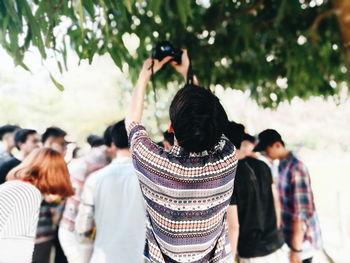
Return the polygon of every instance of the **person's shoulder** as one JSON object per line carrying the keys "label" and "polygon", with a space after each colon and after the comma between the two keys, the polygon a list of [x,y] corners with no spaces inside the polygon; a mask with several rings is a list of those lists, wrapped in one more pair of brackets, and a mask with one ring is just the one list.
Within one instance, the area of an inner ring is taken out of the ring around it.
{"label": "person's shoulder", "polygon": [[3,165],[7,166],[16,165],[20,163],[20,162],[17,158],[13,157],[9,157],[8,159],[3,162]]}
{"label": "person's shoulder", "polygon": [[291,151],[290,155],[291,161],[292,159],[291,167],[298,171],[306,171],[307,169],[307,168],[304,162],[298,157],[293,153]]}
{"label": "person's shoulder", "polygon": [[246,158],[245,158],[238,161],[237,168],[236,177],[240,175],[246,175],[254,173],[254,169],[252,169],[252,168],[247,161]]}
{"label": "person's shoulder", "polygon": [[13,157],[10,158],[2,163],[0,167],[0,173],[4,174],[5,175],[13,168],[20,164],[21,163],[17,158]]}
{"label": "person's shoulder", "polygon": [[270,171],[270,167],[263,161],[253,157],[246,157],[245,159],[248,164],[253,167],[257,169],[266,170],[266,171]]}
{"label": "person's shoulder", "polygon": [[94,185],[95,184],[105,176],[109,175],[114,169],[114,163],[112,162],[106,166],[96,171],[91,173],[88,177],[85,184],[90,184]]}
{"label": "person's shoulder", "polygon": [[41,193],[38,188],[37,188],[29,182],[25,182],[20,180],[11,180],[6,182],[2,185],[5,190],[4,192],[6,192],[10,194],[13,193],[20,199],[32,199],[27,197],[30,196],[28,195],[33,196],[39,200],[41,200]]}

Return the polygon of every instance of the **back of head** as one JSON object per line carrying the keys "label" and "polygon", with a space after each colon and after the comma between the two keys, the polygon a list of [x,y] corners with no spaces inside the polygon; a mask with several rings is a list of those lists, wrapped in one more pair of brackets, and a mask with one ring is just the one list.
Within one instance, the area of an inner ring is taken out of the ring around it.
{"label": "back of head", "polygon": [[91,147],[98,147],[104,145],[104,141],[103,137],[96,135],[92,134],[87,137],[87,141]]}
{"label": "back of head", "polygon": [[255,144],[256,142],[256,138],[253,136],[249,134],[245,134],[244,139],[245,141],[249,141],[250,143]]}
{"label": "back of head", "polygon": [[113,146],[112,145],[112,139],[111,132],[113,125],[109,125],[111,126],[108,126],[104,132],[103,136],[104,142],[105,145],[109,147]]}
{"label": "back of head", "polygon": [[56,151],[49,148],[35,149],[21,164],[12,170],[10,172],[7,177],[8,180],[17,179],[21,179],[29,182],[38,188],[42,194],[54,194],[66,197],[73,195],[74,191],[71,185],[67,165],[62,155]]}
{"label": "back of head", "polygon": [[25,143],[27,140],[28,136],[32,134],[36,134],[37,132],[35,130],[31,129],[17,129],[14,135],[14,139],[15,145],[18,150],[20,150],[20,144]]}
{"label": "back of head", "polygon": [[1,126],[0,129],[0,140],[1,142],[3,138],[6,133],[12,133],[19,129],[20,129],[20,127],[16,125],[12,125],[8,124],[7,125]]}
{"label": "back of head", "polygon": [[192,85],[187,85],[178,91],[173,100],[170,107],[170,117],[176,138],[180,146],[182,146],[187,152],[201,152],[207,150],[211,150],[218,142],[226,127],[228,120],[226,113],[218,98],[208,90],[203,88]]}
{"label": "back of head", "polygon": [[44,145],[48,138],[52,137],[54,138],[63,137],[64,137],[68,134],[65,131],[60,128],[56,127],[48,127],[44,133],[43,132],[42,138],[42,142]]}
{"label": "back of head", "polygon": [[224,133],[227,138],[234,144],[237,149],[240,149],[241,144],[243,140],[244,140],[246,135],[244,131],[245,129],[245,127],[241,124],[240,124],[233,122],[229,122],[226,129],[225,133]]}
{"label": "back of head", "polygon": [[125,126],[125,122],[126,121],[122,120],[112,126],[111,133],[112,141],[115,146],[120,149],[123,149],[128,148],[128,138]]}

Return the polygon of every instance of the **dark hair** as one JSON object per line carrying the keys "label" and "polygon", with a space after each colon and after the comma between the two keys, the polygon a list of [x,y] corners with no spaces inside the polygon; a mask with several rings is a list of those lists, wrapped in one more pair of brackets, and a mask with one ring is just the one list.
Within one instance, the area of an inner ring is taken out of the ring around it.
{"label": "dark hair", "polygon": [[30,129],[20,129],[16,131],[14,135],[14,139],[15,145],[18,150],[20,150],[19,144],[24,143],[27,141],[28,136],[32,134],[36,134],[37,132],[36,130]]}
{"label": "dark hair", "polygon": [[163,134],[164,138],[165,141],[169,142],[169,143],[172,147],[174,144],[174,134],[167,131],[166,130]]}
{"label": "dark hair", "polygon": [[103,137],[96,135],[92,134],[87,137],[87,141],[91,147],[97,147],[103,145],[104,145],[104,141]]}
{"label": "dark hair", "polygon": [[157,142],[156,144],[161,147],[164,148],[164,146],[163,142]]}
{"label": "dark hair", "polygon": [[55,138],[60,137],[64,137],[68,134],[65,131],[60,128],[56,127],[48,127],[44,133],[43,132],[42,139],[42,143],[44,143],[46,142],[48,138],[53,137]]}
{"label": "dark hair", "polygon": [[109,147],[111,147],[112,143],[111,130],[113,126],[114,125],[109,125],[111,126],[108,126],[104,132],[103,136],[104,142],[105,145]]}
{"label": "dark hair", "polygon": [[245,135],[246,135],[244,131],[245,129],[244,125],[236,123],[232,121],[230,122],[229,122],[226,128],[225,135],[235,146],[238,149],[240,149],[241,144],[244,139],[245,139]]}
{"label": "dark hair", "polygon": [[72,153],[72,157],[73,159],[77,159],[79,156],[79,151],[82,149],[79,147],[75,147]]}
{"label": "dark hair", "polygon": [[253,136],[249,134],[245,134],[244,139],[245,140],[250,142],[254,144],[256,143],[256,138]]}
{"label": "dark hair", "polygon": [[20,127],[16,125],[12,125],[6,124],[8,125],[1,126],[0,129],[0,142],[3,138],[3,137],[6,133],[10,133],[14,132],[19,129],[20,129]]}
{"label": "dark hair", "polygon": [[117,148],[122,149],[128,148],[128,139],[126,130],[125,125],[125,120],[122,120],[113,125],[111,131],[112,141]]}
{"label": "dark hair", "polygon": [[188,152],[201,152],[205,150],[211,150],[218,142],[226,127],[228,121],[226,113],[218,98],[208,90],[194,85],[185,85],[184,88],[180,89],[175,96],[171,104],[169,111],[170,117],[176,138],[180,146],[181,146]]}

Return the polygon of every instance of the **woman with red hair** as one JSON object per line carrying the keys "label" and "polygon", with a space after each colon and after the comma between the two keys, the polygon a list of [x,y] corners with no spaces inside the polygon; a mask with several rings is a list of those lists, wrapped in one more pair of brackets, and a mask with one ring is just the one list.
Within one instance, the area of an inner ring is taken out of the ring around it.
{"label": "woman with red hair", "polygon": [[47,148],[42,149],[34,150],[21,164],[9,172],[7,179],[8,181],[0,186],[0,262],[12,263],[19,262],[24,263],[32,261],[32,257],[35,235],[38,222],[39,209],[44,195],[56,195],[62,197],[72,196],[74,192],[70,182],[67,166],[62,155],[54,150]]}

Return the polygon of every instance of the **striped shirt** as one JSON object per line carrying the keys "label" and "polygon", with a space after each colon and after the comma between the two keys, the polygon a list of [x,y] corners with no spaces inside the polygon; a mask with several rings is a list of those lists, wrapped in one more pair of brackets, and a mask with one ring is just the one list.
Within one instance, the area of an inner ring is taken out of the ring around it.
{"label": "striped shirt", "polygon": [[223,136],[211,152],[188,153],[181,147],[175,146],[168,152],[152,142],[143,126],[133,123],[128,129],[130,148],[143,195],[147,206],[146,239],[144,254],[145,262],[160,263],[171,262],[189,262],[193,263],[216,262],[224,262],[231,254],[227,230],[227,215],[226,210],[232,194],[237,161],[233,144]]}
{"label": "striped shirt", "polygon": [[13,180],[5,183],[0,186],[0,262],[8,262],[6,256],[12,252],[12,257],[19,257],[22,259],[20,260],[29,259],[28,261],[21,261],[24,262],[30,262],[34,246],[34,241],[38,220],[40,204],[42,199],[42,196],[39,190],[31,184],[20,180]]}

